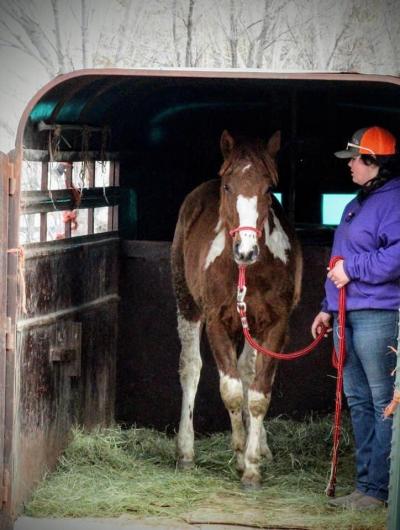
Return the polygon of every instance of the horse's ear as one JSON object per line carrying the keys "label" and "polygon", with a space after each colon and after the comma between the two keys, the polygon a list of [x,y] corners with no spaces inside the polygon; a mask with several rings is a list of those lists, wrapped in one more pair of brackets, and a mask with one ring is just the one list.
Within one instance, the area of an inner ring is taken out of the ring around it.
{"label": "horse's ear", "polygon": [[224,130],[221,136],[220,143],[220,145],[221,151],[225,160],[228,158],[234,146],[234,140],[227,130]]}
{"label": "horse's ear", "polygon": [[268,141],[267,146],[267,151],[269,155],[273,158],[275,158],[280,148],[281,142],[281,131],[279,130],[272,135]]}

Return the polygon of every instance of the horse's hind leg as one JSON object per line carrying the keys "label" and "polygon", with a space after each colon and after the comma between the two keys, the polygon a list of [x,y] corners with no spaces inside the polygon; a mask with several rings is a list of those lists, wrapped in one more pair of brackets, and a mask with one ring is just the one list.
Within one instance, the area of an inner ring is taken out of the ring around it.
{"label": "horse's hind leg", "polygon": [[200,352],[200,320],[196,321],[192,321],[186,320],[178,311],[178,331],[181,342],[181,351],[179,369],[182,392],[182,397],[181,416],[177,441],[178,465],[183,468],[192,467],[194,458],[194,440],[193,417],[194,405],[200,374],[202,364]]}
{"label": "horse's hind leg", "polygon": [[184,229],[181,219],[177,225],[171,250],[171,268],[173,285],[178,308],[178,332],[181,344],[181,350],[179,366],[180,380],[182,391],[181,416],[177,440],[178,465],[183,468],[192,466],[194,458],[194,440],[193,417],[195,398],[202,364],[200,350],[201,314],[189,290],[186,280],[183,245],[184,237]]}

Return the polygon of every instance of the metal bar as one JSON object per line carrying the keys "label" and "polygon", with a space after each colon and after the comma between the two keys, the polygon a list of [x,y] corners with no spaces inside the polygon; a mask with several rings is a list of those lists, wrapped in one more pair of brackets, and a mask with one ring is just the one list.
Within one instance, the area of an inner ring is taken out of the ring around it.
{"label": "metal bar", "polygon": [[[120,186],[120,162],[115,160],[114,165],[114,180],[113,185],[119,188]],[[113,214],[112,230],[118,230],[119,222],[118,224],[119,216],[119,205],[117,204],[112,208]]]}
{"label": "metal bar", "polygon": [[[82,161],[82,151],[56,151],[53,155],[53,160],[57,162],[63,162]],[[43,161],[47,162],[50,161],[49,151],[47,150],[24,149],[24,160],[31,161]],[[101,151],[87,151],[86,155],[88,159],[95,160],[99,160],[102,154],[103,156],[107,160],[117,160],[120,156],[120,152],[109,152],[101,153]]]}
{"label": "metal bar", "polygon": [[[47,213],[40,213],[40,242],[43,242],[47,240]],[[43,162],[41,169],[41,190],[46,192],[48,189],[48,166],[49,166],[48,162]]]}
{"label": "metal bar", "polygon": [[[92,192],[95,188],[95,163],[91,162],[89,166],[89,187]],[[88,212],[88,234],[90,235],[94,233],[94,209],[89,207]]]}
{"label": "metal bar", "polygon": [[[65,184],[67,189],[70,190],[72,187],[72,172],[73,168],[72,164],[68,164],[68,166],[66,166],[65,173]],[[66,238],[70,238],[71,236],[71,222],[70,220],[65,222],[65,231],[64,233]]]}
{"label": "metal bar", "polygon": [[[48,191],[27,191],[22,193],[21,204],[21,209],[23,214],[42,213],[52,212],[55,210],[71,210],[75,208],[75,200],[73,192],[70,188],[63,190],[55,190],[51,191],[51,197]],[[86,188],[82,189],[81,199],[79,203],[79,209],[93,208],[105,206],[109,204],[113,206],[119,203],[121,194],[121,188],[112,186],[105,188],[107,199],[106,201],[103,188]]]}
{"label": "metal bar", "polygon": [[43,121],[38,122],[38,128],[39,132],[58,129],[62,131],[63,130],[75,130],[82,131],[84,128],[90,132],[101,132],[103,129],[103,127],[97,127],[85,125],[69,124],[47,124]]}
{"label": "metal bar", "polygon": [[[117,164],[113,161],[111,161],[109,167],[109,183],[110,185],[115,186],[115,164]],[[114,207],[109,207],[108,210],[108,219],[107,223],[108,231],[112,231],[113,229],[113,221]]]}

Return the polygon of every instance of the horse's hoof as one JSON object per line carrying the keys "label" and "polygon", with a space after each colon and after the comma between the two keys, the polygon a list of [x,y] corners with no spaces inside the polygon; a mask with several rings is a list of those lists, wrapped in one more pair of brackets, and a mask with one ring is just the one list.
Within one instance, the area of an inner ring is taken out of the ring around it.
{"label": "horse's hoof", "polygon": [[242,452],[241,454],[238,454],[236,458],[236,465],[235,465],[237,472],[242,473],[244,473],[243,472],[245,468],[244,460]]}
{"label": "horse's hoof", "polygon": [[243,473],[244,469],[244,465],[238,462],[236,462],[235,468],[238,473],[241,474]]}
{"label": "horse's hoof", "polygon": [[251,479],[247,479],[242,477],[241,484],[242,489],[246,491],[256,491],[260,489],[261,489],[261,479],[256,477],[254,477]]}
{"label": "horse's hoof", "polygon": [[272,462],[273,460],[273,456],[271,451],[268,446],[265,446],[261,448],[260,452],[261,456],[265,458],[267,462]]}
{"label": "horse's hoof", "polygon": [[192,460],[185,460],[181,459],[177,461],[177,467],[178,469],[183,471],[193,469],[194,467],[194,461]]}

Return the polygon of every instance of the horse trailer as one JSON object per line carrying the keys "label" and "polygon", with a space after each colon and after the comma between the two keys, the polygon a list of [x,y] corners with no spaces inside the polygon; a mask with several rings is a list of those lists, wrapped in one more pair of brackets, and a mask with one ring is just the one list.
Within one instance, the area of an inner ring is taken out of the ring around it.
{"label": "horse trailer", "polygon": [[[72,425],[78,424],[88,428],[117,422],[174,430],[179,422],[180,390],[178,371],[179,345],[176,330],[176,309],[170,278],[170,246],[180,205],[188,192],[204,181],[216,177],[221,163],[219,139],[223,130],[266,138],[279,129],[283,138],[278,158],[279,182],[274,192],[294,224],[302,244],[304,263],[302,298],[291,319],[287,352],[310,343],[310,325],[320,305],[335,223],[329,208],[331,198],[354,193],[345,165],[331,154],[345,144],[354,129],[375,123],[398,131],[399,125],[400,78],[388,76],[329,73],[276,74],[259,71],[145,70],[100,69],[77,71],[57,77],[33,96],[21,117],[14,150],[1,156],[0,282],[0,419],[3,434],[0,438],[0,464],[4,525],[15,517],[46,469],[52,468],[68,440]],[[325,340],[316,353],[295,362],[280,364],[269,414],[286,414],[300,419],[309,411],[330,412],[334,404],[335,371],[331,366],[331,343]],[[204,357],[198,397],[195,428],[199,433],[228,429],[229,420],[218,393],[218,374],[204,338]]]}

